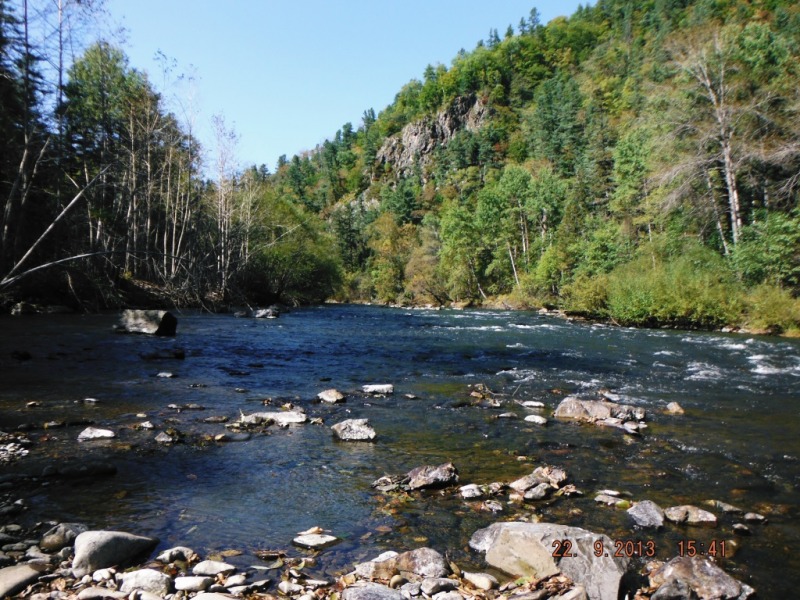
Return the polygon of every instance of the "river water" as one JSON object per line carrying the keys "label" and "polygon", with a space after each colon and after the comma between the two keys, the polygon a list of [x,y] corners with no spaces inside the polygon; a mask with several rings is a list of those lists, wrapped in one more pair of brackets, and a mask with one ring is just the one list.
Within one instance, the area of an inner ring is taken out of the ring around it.
{"label": "river water", "polygon": [[[472,532],[497,520],[532,518],[584,527],[621,540],[654,541],[659,559],[676,557],[680,540],[726,541],[726,557],[716,557],[725,570],[756,588],[762,598],[793,597],[800,584],[800,420],[800,341],[747,335],[630,329],[571,322],[528,312],[468,310],[409,310],[362,306],[328,306],[296,310],[275,320],[236,319],[229,315],[179,314],[178,335],[173,340],[111,333],[115,315],[51,316],[0,319],[0,430],[29,426],[30,455],[0,467],[0,473],[21,472],[38,475],[44,467],[100,459],[116,464],[117,475],[82,482],[39,479],[10,492],[24,498],[29,509],[13,519],[75,521],[159,537],[162,548],[186,544],[202,555],[233,549],[243,553],[229,559],[243,567],[259,564],[255,551],[280,549],[303,556],[290,542],[297,532],[319,525],[343,540],[317,557],[316,574],[330,576],[385,550],[431,546],[467,567],[481,567],[481,559],[465,546]],[[563,467],[583,495],[517,506],[504,503],[504,512],[494,515],[456,497],[453,490],[400,496],[377,494],[369,484],[382,475],[404,473],[417,466],[451,461],[458,467],[462,484],[512,481],[544,463]],[[520,418],[533,413],[549,416],[566,394],[595,397],[600,389],[647,410],[649,427],[639,439],[615,430],[552,420],[543,428]],[[712,529],[670,525],[660,532],[636,530],[624,511],[593,502],[595,494],[613,488],[636,500],[651,499],[663,507],[692,503],[717,513],[720,525]],[[326,423],[265,431],[237,444],[206,441],[225,427],[202,422],[208,417],[263,411],[267,397],[275,407],[290,401]],[[345,418],[367,418],[379,434],[376,443],[334,442],[329,426]],[[731,526],[742,519],[703,505],[712,498],[766,515],[768,523],[751,525],[751,536],[735,537]],[[88,420],[118,432],[114,441],[76,443],[76,437]],[[366,383],[393,383],[394,396],[370,399],[356,393]],[[186,443],[158,447],[151,438],[169,426],[186,434]],[[317,392],[333,387],[351,395],[346,403],[334,406],[314,402]],[[500,401],[497,408],[474,402],[469,390],[479,383],[489,387]],[[143,354],[185,349],[186,359],[142,359]],[[685,416],[667,416],[663,410],[673,400],[685,407]],[[536,412],[518,404],[526,400],[542,401],[547,409]],[[135,430],[143,412],[157,430]],[[202,411],[168,409],[191,403],[204,407]],[[67,421],[66,427],[42,428],[49,421]],[[497,418],[510,411],[520,419]],[[174,378],[156,377],[167,370]]]}

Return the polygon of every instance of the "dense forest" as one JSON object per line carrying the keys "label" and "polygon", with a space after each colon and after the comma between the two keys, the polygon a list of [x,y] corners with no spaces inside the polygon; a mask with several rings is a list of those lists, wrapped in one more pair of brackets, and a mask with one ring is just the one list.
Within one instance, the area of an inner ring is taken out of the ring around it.
{"label": "dense forest", "polygon": [[91,44],[70,64],[64,59],[72,24],[91,4],[59,0],[49,14],[36,13],[52,30],[47,42],[32,42],[30,0],[0,1],[0,134],[5,143],[0,163],[1,225],[0,292],[5,306],[20,298],[71,303],[86,309],[166,299],[177,304],[218,308],[233,303],[308,303],[329,299],[409,304],[547,307],[624,324],[706,327],[743,326],[758,330],[796,332],[800,326],[800,8],[791,0],[602,0],[543,25],[536,9],[502,34],[494,29],[470,51],[459,50],[450,66],[429,64],[420,80],[409,81],[383,111],[366,110],[359,126],[347,123],[319,147],[292,158],[282,157],[273,173],[264,166],[239,169],[230,142],[236,137],[221,118],[215,119],[218,153],[210,166],[187,121],[170,112],[146,74],[131,68],[122,50],[103,40]]}

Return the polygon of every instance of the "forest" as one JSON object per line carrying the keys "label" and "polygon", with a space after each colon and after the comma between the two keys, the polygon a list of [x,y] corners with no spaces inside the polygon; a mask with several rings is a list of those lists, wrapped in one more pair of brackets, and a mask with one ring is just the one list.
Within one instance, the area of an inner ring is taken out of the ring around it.
{"label": "forest", "polygon": [[[7,309],[19,300],[70,305],[85,310],[159,303],[219,310],[234,304],[349,302],[560,309],[570,314],[627,325],[711,328],[743,327],[753,331],[798,334],[800,325],[800,6],[790,0],[601,0],[543,25],[536,8],[502,33],[493,29],[471,50],[458,50],[450,65],[430,65],[382,110],[366,109],[361,124],[346,123],[317,148],[279,161],[273,173],[263,165],[239,168],[233,150],[235,134],[220,116],[213,121],[219,150],[212,165],[194,135],[191,120],[173,113],[146,73],[131,68],[121,48],[97,39],[72,61],[66,59],[73,24],[91,12],[91,2],[0,0],[0,135],[5,143],[0,162],[0,305]],[[38,35],[45,22],[51,35]]]}

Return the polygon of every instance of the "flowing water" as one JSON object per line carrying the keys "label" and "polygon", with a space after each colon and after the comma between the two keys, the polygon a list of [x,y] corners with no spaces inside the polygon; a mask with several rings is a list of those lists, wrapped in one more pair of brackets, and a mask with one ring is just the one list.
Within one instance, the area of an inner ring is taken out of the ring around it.
{"label": "flowing water", "polygon": [[[295,533],[318,524],[343,540],[317,557],[317,574],[329,576],[388,549],[437,548],[464,566],[481,566],[481,559],[465,546],[473,531],[499,519],[532,518],[584,527],[619,540],[654,541],[658,559],[675,557],[682,539],[704,544],[726,540],[726,556],[716,559],[730,574],[754,586],[763,598],[792,597],[800,584],[800,420],[800,341],[746,335],[629,329],[563,321],[531,312],[406,310],[359,306],[327,306],[297,310],[274,320],[236,319],[229,315],[180,314],[176,339],[113,334],[113,315],[6,317],[0,320],[0,431],[28,426],[33,446],[28,456],[0,467],[0,473],[21,472],[38,475],[46,465],[80,463],[96,457],[116,464],[117,475],[82,482],[40,479],[10,492],[26,498],[29,510],[13,519],[76,521],[160,537],[162,548],[182,543],[204,555],[232,548],[244,552],[231,560],[242,566],[259,564],[255,551],[278,548],[302,556],[290,543]],[[498,516],[457,498],[452,490],[400,496],[376,493],[369,485],[378,477],[450,460],[458,467],[462,484],[514,480],[541,464],[561,466],[584,496],[505,507]],[[736,537],[731,528],[741,517],[717,513],[720,525],[712,530],[669,524],[660,532],[636,530],[624,511],[594,503],[596,492],[610,488],[664,507],[718,500],[766,515],[769,523],[751,526],[752,536]],[[497,418],[501,413],[534,414],[516,401],[544,401],[548,417],[567,393],[593,398],[601,388],[647,410],[649,427],[639,439],[616,430],[553,420],[541,428],[519,419]],[[275,405],[292,402],[326,424],[268,430],[238,443],[199,442],[225,430],[202,419],[264,410],[265,397]],[[334,442],[329,426],[345,418],[367,418],[379,434],[376,443]],[[319,391],[332,387],[352,393],[366,383],[393,383],[394,396],[370,399],[354,392],[345,404],[330,406],[312,401]],[[143,412],[159,431],[171,426],[186,434],[189,442],[165,447],[152,443],[155,432],[135,430]],[[116,430],[116,440],[78,443],[76,438],[87,420]],[[498,395],[499,408],[472,402],[470,387],[482,383]],[[186,359],[142,359],[143,354],[185,348]],[[685,416],[667,416],[663,409],[674,400],[686,408]],[[203,411],[169,409],[191,403],[203,406]],[[44,422],[67,421],[67,427],[43,429]],[[30,353],[29,361],[11,357],[20,350]],[[156,377],[162,370],[174,373],[173,379]]]}

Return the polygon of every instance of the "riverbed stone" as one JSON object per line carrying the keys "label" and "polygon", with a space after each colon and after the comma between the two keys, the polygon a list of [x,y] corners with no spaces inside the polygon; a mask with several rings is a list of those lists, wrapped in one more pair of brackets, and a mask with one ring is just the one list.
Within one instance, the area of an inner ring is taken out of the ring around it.
{"label": "riverbed stone", "polygon": [[394,388],[392,384],[370,384],[362,386],[362,391],[367,394],[378,395],[392,395],[394,391]]}
{"label": "riverbed stone", "polygon": [[487,573],[469,572],[463,572],[462,577],[477,589],[486,590],[486,591],[499,587],[499,582],[495,577]]}
{"label": "riverbed stone", "polygon": [[39,545],[42,550],[49,553],[57,552],[63,548],[72,544],[78,535],[88,530],[88,526],[78,523],[60,523],[49,530],[45,533]]}
{"label": "riverbed stone", "polygon": [[408,576],[407,574],[417,575],[423,577],[442,578],[449,574],[450,570],[447,560],[440,553],[433,549],[424,547],[400,554],[394,560],[397,568],[401,575]]}
{"label": "riverbed stone", "polygon": [[344,589],[341,595],[342,600],[405,600],[404,596],[398,591],[377,583],[367,582],[359,582]]}
{"label": "riverbed stone", "polygon": [[665,515],[664,510],[655,503],[649,500],[644,500],[634,504],[634,505],[626,511],[639,527],[654,528],[659,528],[663,527]]}
{"label": "riverbed stone", "polygon": [[541,500],[549,496],[554,488],[548,483],[539,483],[539,484],[525,491],[522,497],[526,500],[532,501]]}
{"label": "riverbed stone", "polygon": [[119,575],[122,582],[119,590],[126,593],[132,592],[136,590],[148,592],[163,597],[172,592],[173,582],[171,577],[154,569],[141,569]]}
{"label": "riverbed stone", "polygon": [[92,427],[87,427],[78,435],[78,441],[81,441],[116,438],[116,434],[111,430]]}
{"label": "riverbed stone", "polygon": [[221,561],[206,560],[199,563],[193,567],[192,572],[194,575],[215,577],[220,574],[225,575],[232,573],[237,570],[235,566]]}
{"label": "riverbed stone", "polygon": [[529,415],[524,418],[524,421],[535,424],[541,426],[547,425],[548,421],[547,419],[538,415]]}
{"label": "riverbed stone", "polygon": [[174,584],[176,591],[200,592],[205,591],[215,582],[214,578],[207,576],[186,576],[182,577],[175,577]]}
{"label": "riverbed stone", "polygon": [[433,596],[443,591],[450,591],[456,589],[458,586],[458,582],[452,579],[441,577],[427,577],[421,581],[421,591],[428,596]]}
{"label": "riverbed stone", "polygon": [[77,600],[105,600],[109,599],[120,600],[124,598],[127,598],[128,594],[117,590],[113,590],[103,587],[94,586],[83,589],[77,596]]}
{"label": "riverbed stone", "polygon": [[730,576],[706,557],[696,556],[692,557],[677,557],[650,573],[649,578],[651,586],[659,589],[651,596],[651,600],[690,600],[696,598],[703,600],[745,600],[755,593],[754,589]]}
{"label": "riverbed stone", "polygon": [[375,431],[369,424],[368,419],[348,419],[332,426],[331,428],[338,439],[345,441],[371,441],[375,439],[377,435]]}
{"label": "riverbed stone", "polygon": [[713,527],[717,525],[717,517],[712,513],[691,505],[682,505],[668,508],[664,511],[666,519],[672,522],[680,524],[707,526]]}
{"label": "riverbed stone", "polygon": [[356,564],[354,571],[355,575],[363,579],[390,579],[396,572],[393,561],[399,554],[393,551],[388,551],[383,553],[371,560]]}
{"label": "riverbed stone", "polygon": [[76,537],[74,547],[75,556],[72,564],[73,574],[78,578],[102,568],[120,565],[125,566],[140,557],[151,552],[158,543],[157,539],[116,531],[85,531]]}
{"label": "riverbed stone", "polygon": [[[576,527],[546,523],[509,522],[494,524],[473,534],[469,544],[475,550],[486,553],[486,563],[514,576],[543,578],[561,573],[585,587],[589,598],[593,600],[617,599],[621,579],[627,569],[630,559],[625,557],[595,556],[595,542],[601,541],[606,548],[613,548],[613,542],[607,536]],[[572,555],[563,557],[554,556],[554,547]],[[567,539],[571,546],[553,546]]]}
{"label": "riverbed stone", "polygon": [[606,401],[586,400],[571,396],[561,401],[554,414],[555,418],[572,419],[587,422],[595,422],[610,419],[620,419],[624,421],[640,421],[645,419],[645,410],[638,407]]}
{"label": "riverbed stone", "polygon": [[323,402],[333,404],[341,403],[345,401],[345,396],[339,391],[335,389],[330,389],[320,392],[316,397]]}
{"label": "riverbed stone", "polygon": [[118,331],[126,333],[137,333],[161,336],[175,336],[178,322],[176,317],[168,311],[162,310],[140,310],[128,309],[123,312],[118,323],[115,328]]}
{"label": "riverbed stone", "polygon": [[319,550],[331,546],[340,540],[334,536],[323,534],[307,534],[298,536],[293,539],[293,544],[305,548]]}
{"label": "riverbed stone", "polygon": [[260,412],[245,416],[243,414],[240,420],[241,423],[254,425],[274,423],[280,426],[286,426],[306,423],[308,418],[305,413],[298,411],[269,411],[267,412]]}
{"label": "riverbed stone", "polygon": [[447,486],[458,482],[458,472],[455,466],[451,463],[445,463],[437,466],[424,466],[418,467],[407,473],[408,480],[407,487],[412,490],[417,490],[425,488],[431,488]]}
{"label": "riverbed stone", "polygon": [[44,568],[38,565],[21,564],[0,569],[0,598],[5,598],[15,594],[37,580],[44,572]]}
{"label": "riverbed stone", "polygon": [[476,484],[469,484],[459,488],[459,492],[462,498],[467,499],[472,499],[479,498],[484,494],[480,486]]}
{"label": "riverbed stone", "polygon": [[666,409],[666,413],[672,415],[681,415],[685,414],[683,407],[677,402],[674,401],[667,404]]}

